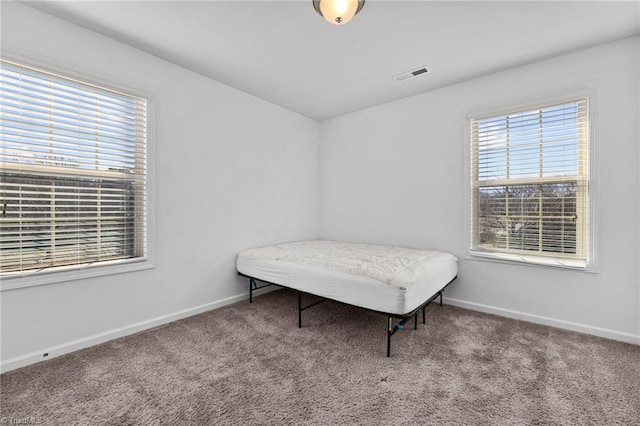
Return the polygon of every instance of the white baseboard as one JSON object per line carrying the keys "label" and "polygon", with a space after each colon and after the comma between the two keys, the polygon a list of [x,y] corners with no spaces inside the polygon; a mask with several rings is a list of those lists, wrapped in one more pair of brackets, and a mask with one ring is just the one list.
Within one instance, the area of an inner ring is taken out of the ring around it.
{"label": "white baseboard", "polygon": [[[241,301],[249,299],[249,292],[241,294],[162,316],[105,332],[97,334],[37,351],[9,359],[0,363],[0,372],[4,373],[12,370],[50,359],[85,348],[106,342],[114,339],[132,334],[161,325]],[[254,291],[254,296],[258,296],[278,289],[280,288],[269,288]]]}
{"label": "white baseboard", "polygon": [[[244,300],[248,299],[248,292],[180,311],[127,326],[90,336],[9,359],[0,363],[0,372],[6,372],[59,356],[158,326]],[[444,297],[443,301],[447,304],[473,310],[526,321],[603,337],[619,341],[640,345],[640,336],[608,329],[571,322],[482,304]],[[254,291],[255,296],[276,290],[280,288],[269,288]]]}
{"label": "white baseboard", "polygon": [[443,302],[450,305],[468,309],[526,321],[550,326],[554,327],[593,335],[619,341],[640,345],[640,335],[636,335],[632,334],[568,321],[536,315],[503,308],[496,307],[457,299],[444,297]]}

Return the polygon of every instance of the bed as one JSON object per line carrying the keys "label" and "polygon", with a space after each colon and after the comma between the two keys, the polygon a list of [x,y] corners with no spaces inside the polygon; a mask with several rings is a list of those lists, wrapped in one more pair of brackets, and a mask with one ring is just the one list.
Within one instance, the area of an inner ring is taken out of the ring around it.
{"label": "bed", "polygon": [[[420,250],[396,246],[351,243],[338,241],[314,240],[274,245],[247,250],[240,253],[237,258],[237,273],[249,279],[250,304],[253,300],[253,291],[271,285],[277,285],[298,291],[298,326],[302,328],[302,312],[327,299],[334,300],[387,315],[387,357],[391,351],[391,336],[403,328],[410,319],[414,318],[414,329],[417,329],[418,315],[422,311],[422,320],[425,324],[425,308],[439,297],[441,306],[444,289],[457,278],[457,258],[449,253],[429,250]],[[306,306],[302,304],[302,293],[320,296],[321,300]]]}

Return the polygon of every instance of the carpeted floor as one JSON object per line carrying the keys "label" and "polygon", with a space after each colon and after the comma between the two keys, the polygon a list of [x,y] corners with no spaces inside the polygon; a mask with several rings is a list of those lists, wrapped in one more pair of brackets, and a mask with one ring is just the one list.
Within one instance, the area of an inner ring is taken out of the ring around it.
{"label": "carpeted floor", "polygon": [[452,307],[429,306],[426,325],[413,332],[412,326],[394,335],[392,358],[385,358],[385,316],[328,301],[304,312],[304,328],[297,329],[296,294],[279,290],[257,298],[252,305],[243,302],[1,375],[1,416],[19,419],[31,417],[45,425],[136,424],[231,424],[313,424],[332,425],[485,424],[640,425],[640,347]]}

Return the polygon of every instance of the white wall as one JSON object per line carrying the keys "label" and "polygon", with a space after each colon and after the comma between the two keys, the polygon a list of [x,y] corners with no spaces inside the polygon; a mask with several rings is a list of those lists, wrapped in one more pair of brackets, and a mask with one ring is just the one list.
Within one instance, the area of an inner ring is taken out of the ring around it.
{"label": "white wall", "polygon": [[70,70],[150,93],[155,107],[155,178],[156,269],[1,292],[1,357],[4,368],[12,368],[40,359],[45,351],[52,356],[129,332],[195,311],[181,312],[198,306],[200,311],[245,296],[248,283],[235,275],[235,254],[242,249],[278,242],[318,237],[318,123],[105,37],[20,4],[2,2],[2,46]]}
{"label": "white wall", "polygon": [[[450,303],[639,343],[639,200],[638,157],[639,131],[638,70],[639,42],[637,37],[559,57],[324,121],[320,127],[321,238],[395,244],[444,250],[460,256],[460,277],[447,293]],[[463,210],[465,201],[464,185],[465,114],[475,109],[522,101],[543,93],[571,88],[595,81],[598,87],[599,141],[600,188],[598,249],[600,274],[463,259],[465,251]]]}

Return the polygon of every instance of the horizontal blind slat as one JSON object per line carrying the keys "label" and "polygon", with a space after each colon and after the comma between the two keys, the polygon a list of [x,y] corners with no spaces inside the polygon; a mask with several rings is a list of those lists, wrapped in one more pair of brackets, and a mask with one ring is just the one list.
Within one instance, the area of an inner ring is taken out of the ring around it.
{"label": "horizontal blind slat", "polygon": [[471,119],[472,198],[472,212],[475,218],[472,222],[472,250],[503,253],[515,253],[546,257],[563,257],[586,260],[587,222],[588,155],[587,136],[588,103],[586,98],[560,104],[486,117]]}
{"label": "horizontal blind slat", "polygon": [[0,199],[4,212],[0,217],[0,274],[53,267],[75,265],[144,256],[146,249],[146,100],[86,83],[1,60],[0,79],[0,108],[2,150],[0,154]]}

